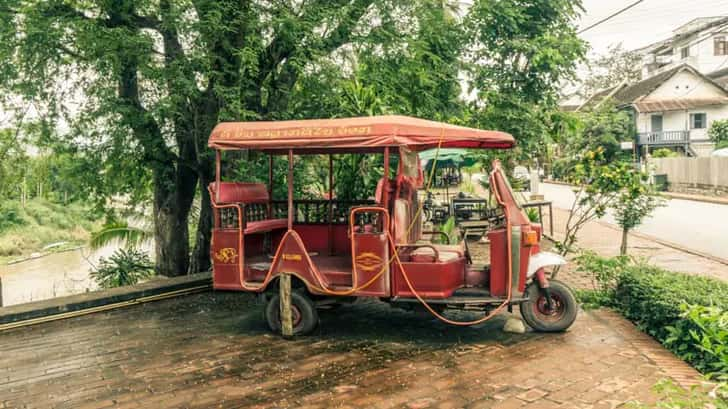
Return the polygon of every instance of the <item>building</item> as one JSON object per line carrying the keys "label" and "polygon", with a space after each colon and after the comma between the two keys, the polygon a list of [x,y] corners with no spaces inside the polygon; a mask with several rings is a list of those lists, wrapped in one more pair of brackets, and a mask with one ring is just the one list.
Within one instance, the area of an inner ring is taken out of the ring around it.
{"label": "building", "polygon": [[715,81],[688,64],[681,64],[632,84],[622,83],[612,88],[601,91],[588,99],[578,110],[585,110],[594,108],[604,103],[616,103],[619,108],[629,110],[635,121],[636,135],[635,141],[639,153],[663,147],[681,151],[690,156],[709,156],[715,147],[708,137],[707,130],[714,120],[728,118],[728,91]]}
{"label": "building", "polygon": [[673,31],[673,35],[669,38],[649,45],[634,51],[643,56],[642,71],[642,78],[648,78],[683,64],[688,64],[703,74],[709,74],[728,67],[728,16],[715,16],[695,19],[679,27]]}

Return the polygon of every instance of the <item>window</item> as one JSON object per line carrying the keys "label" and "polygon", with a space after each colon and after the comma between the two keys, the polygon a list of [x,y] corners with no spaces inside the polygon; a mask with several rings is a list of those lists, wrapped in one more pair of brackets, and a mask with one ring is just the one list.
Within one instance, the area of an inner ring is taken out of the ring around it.
{"label": "window", "polygon": [[728,43],[725,36],[721,35],[722,36],[718,36],[714,37],[714,55],[717,56],[728,55]]}
{"label": "window", "polygon": [[681,55],[681,59],[685,59],[689,57],[689,47],[685,46],[687,47],[683,47],[680,49]]}
{"label": "window", "polygon": [[694,114],[690,114],[690,128],[693,129],[702,129],[706,128],[706,114],[704,113],[692,113]]}

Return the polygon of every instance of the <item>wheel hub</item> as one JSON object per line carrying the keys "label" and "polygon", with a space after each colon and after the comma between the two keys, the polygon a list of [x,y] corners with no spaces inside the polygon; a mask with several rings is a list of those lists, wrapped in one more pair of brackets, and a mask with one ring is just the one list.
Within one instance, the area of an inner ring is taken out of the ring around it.
{"label": "wheel hub", "polygon": [[549,308],[549,304],[546,296],[540,295],[537,301],[534,305],[534,312],[544,320],[551,321],[557,321],[565,314],[565,306],[560,297],[556,294],[551,294],[551,308]]}

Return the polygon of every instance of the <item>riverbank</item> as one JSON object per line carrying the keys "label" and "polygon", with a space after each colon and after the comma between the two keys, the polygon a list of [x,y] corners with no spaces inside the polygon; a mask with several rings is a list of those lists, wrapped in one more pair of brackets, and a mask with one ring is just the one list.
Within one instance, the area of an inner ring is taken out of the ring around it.
{"label": "riverbank", "polygon": [[0,264],[6,264],[15,260],[31,258],[45,254],[73,249],[88,242],[91,232],[101,226],[100,216],[92,212],[89,207],[79,203],[60,204],[41,199],[33,199],[22,206],[17,202],[0,202]]}

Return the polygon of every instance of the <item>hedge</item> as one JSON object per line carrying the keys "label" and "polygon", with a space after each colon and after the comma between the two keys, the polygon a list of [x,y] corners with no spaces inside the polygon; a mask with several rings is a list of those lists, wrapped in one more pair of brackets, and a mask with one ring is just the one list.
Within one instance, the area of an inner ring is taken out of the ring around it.
{"label": "hedge", "polygon": [[617,278],[613,293],[613,306],[619,309],[625,316],[676,354],[691,364],[701,372],[711,374],[728,374],[728,300],[728,283],[709,278],[671,272],[641,263],[628,265]]}

